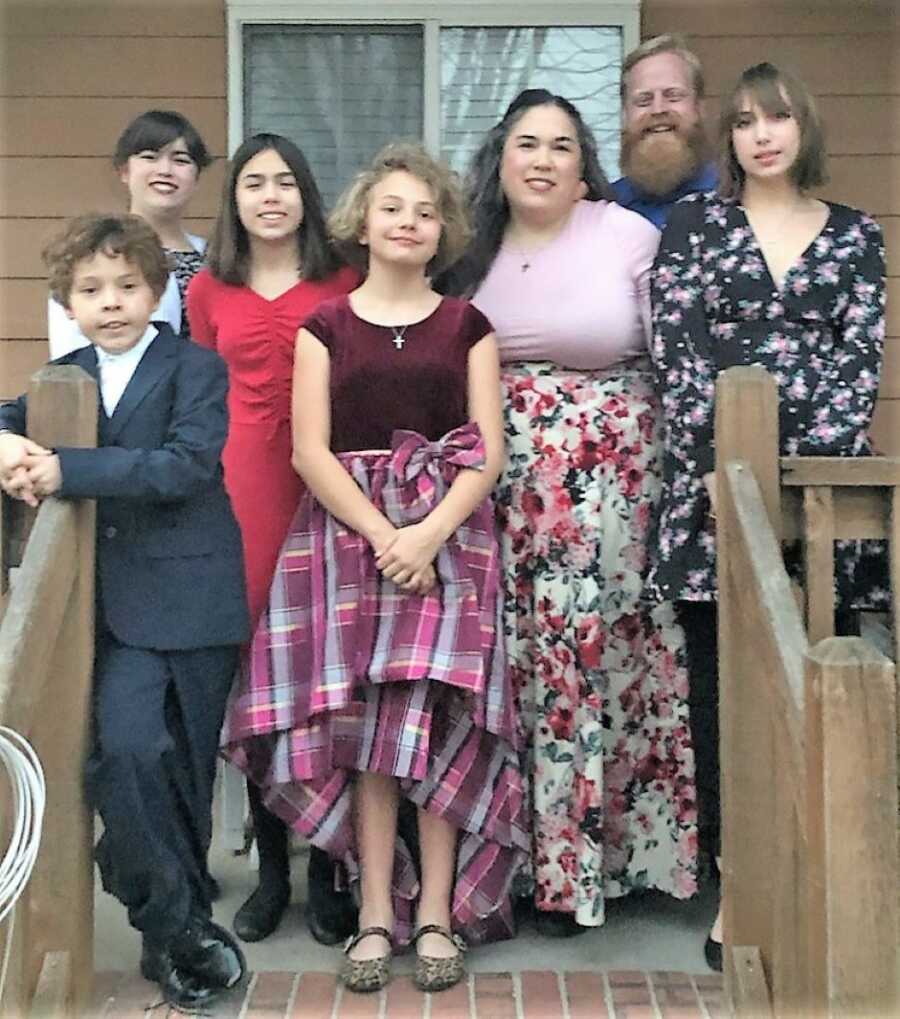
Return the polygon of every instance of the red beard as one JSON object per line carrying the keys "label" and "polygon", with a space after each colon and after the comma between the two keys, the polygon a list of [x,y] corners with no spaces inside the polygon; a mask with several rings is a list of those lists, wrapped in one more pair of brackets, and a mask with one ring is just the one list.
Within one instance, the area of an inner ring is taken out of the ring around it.
{"label": "red beard", "polygon": [[[672,113],[644,115],[635,127],[622,131],[622,162],[623,172],[640,192],[657,197],[665,196],[696,174],[706,157],[706,140],[701,121],[687,127],[678,115]],[[654,132],[647,129],[659,125],[668,125],[675,129],[667,132]]]}

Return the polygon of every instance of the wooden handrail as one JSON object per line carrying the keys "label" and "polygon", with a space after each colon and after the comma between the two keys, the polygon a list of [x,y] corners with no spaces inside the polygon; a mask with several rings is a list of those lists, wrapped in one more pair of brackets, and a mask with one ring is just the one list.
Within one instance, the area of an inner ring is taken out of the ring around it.
{"label": "wooden handrail", "polygon": [[[75,504],[50,499],[41,506],[17,578],[15,594],[10,600],[0,625],[0,718],[4,724],[20,732],[29,732],[52,682],[49,672],[49,663],[54,651],[53,635],[61,628],[75,580],[78,562],[78,514]],[[22,682],[21,669],[23,661],[29,664],[30,682]]]}
{"label": "wooden handrail", "polygon": [[876,456],[866,457],[792,457],[780,457],[781,475],[781,485],[788,487],[825,486],[843,486],[889,487],[900,485],[900,458]]}
{"label": "wooden handrail", "polygon": [[[898,700],[894,665],[864,640],[833,637],[834,540],[838,538],[889,537],[893,590],[900,588],[900,460],[778,457],[776,385],[759,367],[724,371],[717,385],[716,425],[723,827],[726,989],[737,1016],[883,1016],[900,1014],[898,818]],[[804,622],[785,569],[780,540],[801,536],[806,549]]]}
{"label": "wooden handrail", "polygon": [[[790,799],[789,811],[805,814],[805,791],[803,759],[803,672],[807,641],[800,615],[756,480],[748,465],[739,461],[726,464],[717,477],[718,521],[729,547],[719,564],[720,646],[720,707],[722,754],[722,889],[727,946],[758,947],[767,977],[772,978],[776,916],[780,907],[778,847],[773,840],[777,797]],[[739,988],[735,959],[726,951],[726,984],[733,993]],[[786,771],[798,776],[798,781],[782,782]]]}
{"label": "wooden handrail", "polygon": [[[40,852],[28,886],[17,904],[9,971],[0,1006],[0,1014],[22,1016],[47,1012],[78,1018],[88,1010],[93,976],[93,820],[83,801],[83,767],[88,747],[93,649],[95,508],[92,501],[67,502],[49,498],[37,512],[16,577],[4,599],[0,633],[0,724],[9,725],[30,741],[42,763],[48,787]],[[97,393],[94,379],[72,366],[44,368],[30,380],[27,433],[44,446],[95,446],[97,433]],[[20,536],[4,525],[0,567],[5,579],[9,564],[6,557]],[[15,515],[16,524],[31,523],[23,514]]]}

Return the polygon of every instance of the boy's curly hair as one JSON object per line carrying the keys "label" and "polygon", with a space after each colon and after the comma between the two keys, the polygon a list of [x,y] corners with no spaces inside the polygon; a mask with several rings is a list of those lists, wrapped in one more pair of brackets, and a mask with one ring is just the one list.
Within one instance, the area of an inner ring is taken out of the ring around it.
{"label": "boy's curly hair", "polygon": [[167,284],[170,268],[168,259],[155,232],[146,221],[136,215],[90,213],[74,218],[64,230],[47,244],[42,253],[43,260],[48,270],[49,285],[52,297],[65,307],[69,307],[76,264],[100,252],[112,257],[120,255],[126,260],[139,268],[145,280],[157,298],[161,297]]}
{"label": "boy's curly hair", "polygon": [[371,192],[376,184],[393,172],[403,171],[423,181],[431,190],[437,212],[442,223],[442,230],[437,252],[428,267],[429,274],[436,274],[457,260],[465,249],[471,235],[471,227],[466,203],[457,174],[442,162],[433,158],[421,144],[410,142],[393,142],[381,149],[367,169],[358,174],[340,198],[329,219],[329,228],[336,245],[348,262],[363,270],[367,267],[368,249],[358,241],[365,225]]}

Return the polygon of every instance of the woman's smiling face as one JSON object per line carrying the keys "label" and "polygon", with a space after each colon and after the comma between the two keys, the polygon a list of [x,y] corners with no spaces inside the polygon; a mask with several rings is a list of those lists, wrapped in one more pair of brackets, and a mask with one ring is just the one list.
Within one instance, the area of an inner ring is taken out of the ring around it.
{"label": "woman's smiling face", "polygon": [[180,215],[195,191],[199,172],[183,138],[178,138],[158,150],[147,149],[131,155],[119,171],[120,178],[128,189],[130,197],[130,211],[138,215]]}
{"label": "woman's smiling face", "polygon": [[569,214],[574,204],[584,195],[585,187],[582,177],[582,158],[575,124],[565,111],[552,104],[531,107],[513,124],[504,144],[500,168],[500,182],[513,216],[536,213],[549,222],[563,219]]}

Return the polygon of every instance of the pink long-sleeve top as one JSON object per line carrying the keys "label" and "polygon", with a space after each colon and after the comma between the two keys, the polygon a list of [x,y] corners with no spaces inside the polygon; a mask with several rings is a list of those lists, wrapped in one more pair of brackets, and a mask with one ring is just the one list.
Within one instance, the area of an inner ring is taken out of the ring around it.
{"label": "pink long-sleeve top", "polygon": [[502,361],[551,361],[565,368],[596,370],[647,352],[650,329],[650,271],[661,235],[646,219],[611,202],[578,201],[565,228],[549,243],[535,252],[524,252],[504,242],[488,274],[472,300],[494,325]]}

